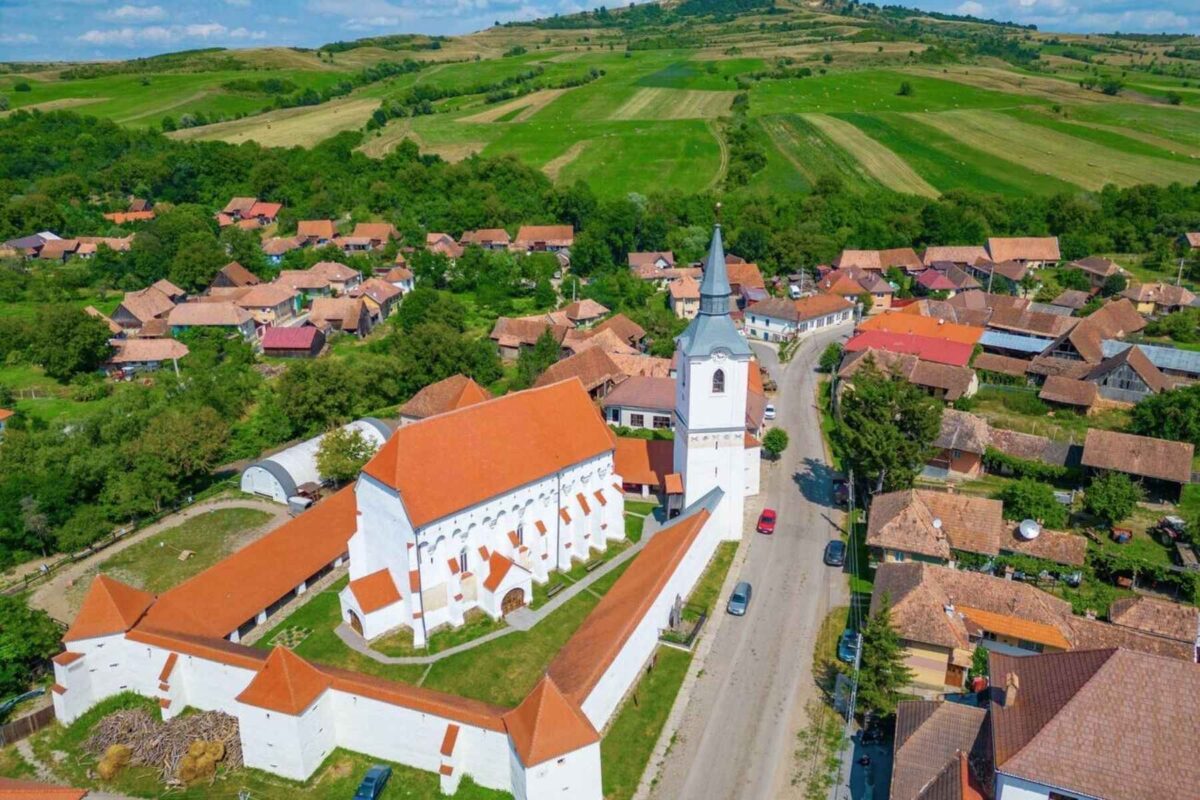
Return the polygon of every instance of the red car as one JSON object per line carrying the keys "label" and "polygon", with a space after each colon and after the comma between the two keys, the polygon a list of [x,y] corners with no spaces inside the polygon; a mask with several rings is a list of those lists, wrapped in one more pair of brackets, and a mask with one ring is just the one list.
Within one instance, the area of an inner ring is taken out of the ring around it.
{"label": "red car", "polygon": [[776,526],[776,513],[773,509],[767,508],[760,515],[757,525],[757,532],[764,534],[773,534]]}

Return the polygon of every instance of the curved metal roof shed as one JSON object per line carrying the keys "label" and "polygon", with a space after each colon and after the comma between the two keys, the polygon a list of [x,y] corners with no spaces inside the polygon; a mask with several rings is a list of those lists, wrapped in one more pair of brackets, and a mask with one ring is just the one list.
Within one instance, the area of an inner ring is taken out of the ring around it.
{"label": "curved metal roof shed", "polygon": [[[249,466],[242,474],[240,486],[242,491],[271,499],[285,505],[289,498],[297,495],[299,487],[309,483],[323,483],[315,460],[324,434],[295,445]],[[378,449],[389,439],[393,431],[386,423],[374,418],[364,418],[343,426],[345,430],[357,430]]]}

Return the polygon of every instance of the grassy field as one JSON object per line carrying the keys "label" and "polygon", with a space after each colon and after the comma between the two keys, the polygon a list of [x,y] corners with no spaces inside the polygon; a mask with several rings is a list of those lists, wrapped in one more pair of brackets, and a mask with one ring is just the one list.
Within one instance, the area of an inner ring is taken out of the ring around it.
{"label": "grassy field", "polygon": [[[102,572],[120,581],[156,594],[163,592],[206,569],[247,543],[249,537],[270,519],[270,515],[260,510],[244,508],[224,508],[200,514],[175,527],[145,539],[111,556],[76,582],[67,592],[72,606],[77,608],[90,585],[92,575]],[[186,549],[194,554],[182,562],[179,557]]]}
{"label": "grassy field", "polygon": [[[766,164],[740,192],[764,194],[808,190],[825,175],[863,192],[885,188],[928,196],[963,187],[1018,196],[1136,184],[1200,180],[1200,89],[1187,74],[1150,74],[1145,53],[1133,56],[1121,41],[1029,35],[1022,46],[1042,48],[1043,59],[1026,69],[996,59],[969,56],[946,63],[924,63],[919,54],[938,40],[872,39],[870,20],[827,13],[801,3],[780,0],[786,19],[750,12],[727,18],[697,18],[653,32],[664,37],[660,48],[627,47],[641,31],[501,27],[443,41],[440,50],[384,49],[370,44],[337,53],[333,63],[305,50],[266,48],[197,56],[189,67],[86,79],[61,79],[58,71],[0,75],[0,90],[15,108],[75,108],[136,127],[158,125],[163,116],[202,112],[226,121],[176,132],[175,137],[307,147],[341,131],[361,130],[381,101],[401,99],[415,86],[436,88],[455,95],[434,101],[432,115],[397,118],[365,136],[361,151],[380,158],[405,139],[449,161],[476,154],[516,156],[559,182],[586,181],[602,198],[665,190],[692,192],[722,189],[729,157],[719,131],[742,94],[753,134],[765,150]],[[421,70],[358,87],[350,96],[315,106],[265,112],[274,98],[259,93],[229,90],[231,80],[281,78],[301,89],[323,90],[378,62],[405,59],[435,62]],[[479,88],[516,79],[525,94],[511,99],[488,98]],[[1082,79],[1119,78],[1125,86],[1115,98],[1079,85]],[[1164,55],[1171,45],[1158,42],[1140,47],[1174,70],[1191,69],[1191,63]],[[1090,65],[1067,56],[1080,47],[1105,54]],[[32,91],[13,90],[24,79]]]}

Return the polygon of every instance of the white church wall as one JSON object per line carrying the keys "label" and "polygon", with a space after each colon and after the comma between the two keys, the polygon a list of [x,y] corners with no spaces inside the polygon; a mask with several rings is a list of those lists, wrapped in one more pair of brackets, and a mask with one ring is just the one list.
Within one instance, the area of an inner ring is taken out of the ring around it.
{"label": "white church wall", "polygon": [[[180,700],[184,705],[203,710],[216,710],[234,714],[235,703],[234,699],[251,681],[256,673],[252,670],[230,665],[201,657],[181,654],[169,679],[173,691],[178,683],[182,689]],[[177,712],[183,710],[172,707],[172,711]]]}
{"label": "white church wall", "polygon": [[310,706],[297,716],[238,703],[235,712],[238,718],[244,759],[247,766],[260,769],[295,780],[307,780],[337,745],[332,692],[325,692]]}
{"label": "white church wall", "polygon": [[745,448],[744,459],[745,481],[745,496],[749,497],[758,495],[760,490],[762,463],[762,451],[760,446],[751,448]]}

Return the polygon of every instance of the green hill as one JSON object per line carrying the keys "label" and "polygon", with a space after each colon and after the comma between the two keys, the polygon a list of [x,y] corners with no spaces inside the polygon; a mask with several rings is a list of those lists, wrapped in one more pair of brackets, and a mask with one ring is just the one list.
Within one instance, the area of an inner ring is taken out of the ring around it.
{"label": "green hill", "polygon": [[560,181],[585,180],[601,197],[675,189],[685,192],[716,188],[753,193],[809,189],[828,176],[865,190],[879,187],[932,196],[961,187],[1014,195],[1200,179],[1200,40],[1194,37],[1062,35],[963,17],[829,2],[813,5],[785,0],[686,0],[504,25],[464,37],[386,36],[304,49],[204,50],[105,65],[47,65],[0,74],[0,91],[11,108],[73,108],[130,126],[165,128],[175,137],[308,146],[341,131],[362,130],[362,151],[380,157],[406,139],[451,161],[476,153],[514,155]]}

